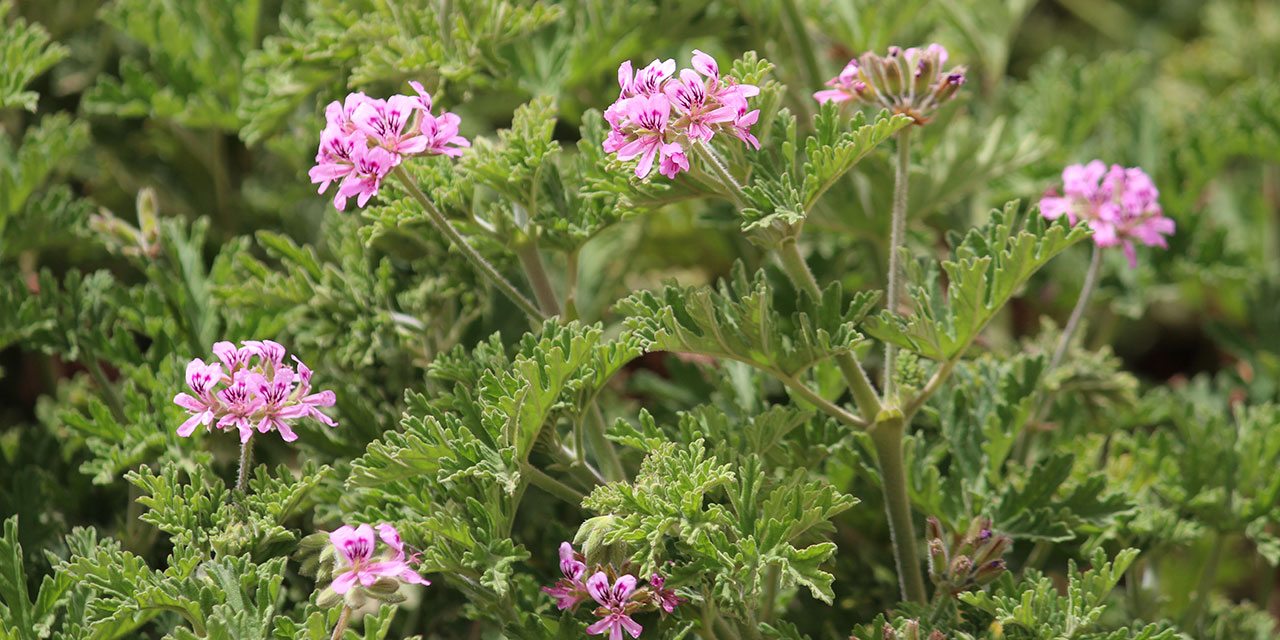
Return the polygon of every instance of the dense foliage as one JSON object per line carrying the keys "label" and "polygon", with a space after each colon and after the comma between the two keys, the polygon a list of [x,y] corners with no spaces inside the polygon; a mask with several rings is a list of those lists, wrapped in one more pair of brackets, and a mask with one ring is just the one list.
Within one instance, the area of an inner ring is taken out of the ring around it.
{"label": "dense foliage", "polygon": [[1280,5],[1267,0],[848,1],[248,0],[0,1],[0,640],[431,638],[904,639],[1271,639],[1280,631],[1280,137]]}

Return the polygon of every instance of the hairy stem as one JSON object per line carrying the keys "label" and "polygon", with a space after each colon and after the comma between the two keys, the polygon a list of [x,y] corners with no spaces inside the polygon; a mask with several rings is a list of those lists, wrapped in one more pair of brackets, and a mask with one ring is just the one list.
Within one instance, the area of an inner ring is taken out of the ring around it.
{"label": "hairy stem", "polygon": [[[886,309],[896,314],[902,291],[902,255],[904,251],[904,237],[906,222],[908,195],[909,163],[909,141],[910,127],[901,130],[898,134],[898,150],[894,185],[889,253],[888,287],[886,297]],[[896,363],[896,345],[886,341],[885,350],[884,377],[883,387],[885,402],[895,405],[896,385],[894,378]]]}
{"label": "hairy stem", "polygon": [[445,235],[451,242],[477,270],[533,320],[540,321],[546,318],[536,305],[523,295],[469,244],[466,240],[450,223],[418,186],[415,181],[401,165],[392,170],[394,174],[428,214],[428,218],[438,231]]}
{"label": "hairy stem", "polygon": [[1094,244],[1090,265],[1087,272],[1085,281],[1076,304],[1069,318],[1046,370],[1045,374],[1053,370],[1060,363],[1068,348],[1071,340],[1096,285],[1101,263],[1101,248]]}
{"label": "hairy stem", "polygon": [[696,143],[691,145],[696,153],[701,156],[712,169],[722,184],[728,191],[727,196],[740,208],[745,207],[747,199],[740,183],[733,177],[712,147],[706,143]]}
{"label": "hairy stem", "polygon": [[1195,593],[1190,602],[1182,623],[1182,627],[1191,632],[1199,626],[1212,589],[1216,580],[1218,567],[1225,548],[1227,536],[1220,531],[1214,533],[1212,545],[1208,556],[1202,569]]}
{"label": "hairy stem", "polygon": [[766,569],[764,580],[764,590],[758,616],[760,622],[771,624],[777,605],[777,596],[780,586],[781,578],[779,565],[771,564]]}
{"label": "hairy stem", "polygon": [[576,506],[581,505],[584,495],[547,474],[528,462],[521,464],[521,473],[534,485],[550,494]]}
{"label": "hairy stem", "polygon": [[783,382],[799,396],[817,407],[825,413],[856,429],[862,429],[867,426],[867,422],[822,397],[800,381],[793,377],[782,375],[777,375]]}
{"label": "hairy stem", "polygon": [[596,457],[597,462],[606,478],[610,481],[620,481],[626,479],[626,472],[617,453],[612,444],[606,437],[606,427],[603,415],[597,402],[593,401],[586,414],[587,435]]}
{"label": "hairy stem", "polygon": [[551,284],[537,246],[536,242],[530,240],[529,242],[518,244],[515,251],[525,271],[527,277],[534,291],[536,299],[544,316],[557,316],[561,313],[558,299]]}
{"label": "hairy stem", "polygon": [[252,455],[253,441],[252,436],[241,444],[241,451],[239,461],[237,477],[236,490],[241,493],[245,493],[247,489],[247,485],[249,470],[252,463]]}
{"label": "hairy stem", "polygon": [[894,417],[876,424],[871,433],[880,467],[882,487],[889,523],[894,556],[903,599],[922,604],[927,600],[916,545],[916,538],[912,520],[903,450],[905,427],[901,417]]}
{"label": "hairy stem", "polygon": [[335,626],[334,631],[331,637],[331,640],[340,640],[348,626],[350,618],[353,612],[352,608],[345,604]]}
{"label": "hairy stem", "polygon": [[[850,353],[836,355],[835,360],[843,375],[865,424],[873,424],[882,408],[876,392],[856,356]],[[822,291],[799,251],[795,240],[791,239],[783,243],[777,251],[785,271],[795,286],[805,291],[817,302],[822,301]]]}

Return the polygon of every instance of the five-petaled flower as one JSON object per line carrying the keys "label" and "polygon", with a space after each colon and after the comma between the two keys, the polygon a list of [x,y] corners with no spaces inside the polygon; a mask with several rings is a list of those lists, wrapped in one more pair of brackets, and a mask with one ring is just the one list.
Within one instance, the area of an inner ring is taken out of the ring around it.
{"label": "five-petaled flower", "polygon": [[853,101],[879,106],[896,113],[911,116],[918,125],[929,121],[932,111],[953,97],[965,81],[966,68],[962,66],[942,71],[948,57],[947,49],[935,42],[922,49],[913,47],[905,50],[895,46],[889,47],[887,55],[883,57],[869,51],[854,59],[850,60],[839,75],[826,83],[831,89],[817,91],[812,95],[819,103]]}
{"label": "five-petaled flower", "polygon": [[330,541],[337,552],[338,562],[335,566],[331,588],[338,594],[346,594],[358,583],[362,586],[368,587],[382,578],[391,578],[405,583],[429,585],[431,583],[409,567],[406,561],[402,542],[397,530],[391,525],[383,523],[377,526],[378,536],[387,547],[381,556],[375,557],[375,547],[374,528],[366,523],[354,528],[347,524],[329,534]]}
{"label": "five-petaled flower", "polygon": [[207,364],[198,357],[187,364],[186,381],[192,393],[177,393],[173,401],[191,414],[178,428],[178,436],[189,437],[199,425],[224,430],[235,428],[242,443],[247,442],[256,430],[261,433],[277,431],[286,442],[298,439],[292,427],[292,421],[309,416],[329,426],[336,426],[336,422],[320,411],[320,407],[332,407],[337,395],[328,390],[311,393],[312,370],[294,357],[299,371],[283,364],[286,353],[284,347],[273,341],[244,341],[240,347],[225,341],[216,343],[212,350],[221,362]]}
{"label": "five-petaled flower", "polygon": [[643,69],[633,73],[631,63],[625,60],[619,68],[618,78],[620,89],[619,98],[605,110],[604,116],[611,129],[601,147],[607,152],[615,153],[619,161],[636,160],[635,175],[644,179],[651,173],[656,157],[660,173],[671,178],[690,168],[686,153],[693,144],[709,144],[717,133],[732,135],[757,148],[759,143],[749,132],[758,117],[758,110],[750,110],[746,99],[759,95],[759,87],[720,77],[718,65],[713,57],[694,49],[691,69],[683,69],[676,75],[674,60],[655,60]]}
{"label": "five-petaled flower", "polygon": [[1126,168],[1119,165],[1108,166],[1100,160],[1095,160],[1085,165],[1074,165],[1066,167],[1063,172],[1063,195],[1047,195],[1040,200],[1040,211],[1047,219],[1056,219],[1065,214],[1073,225],[1082,220],[1094,231],[1093,238],[1098,247],[1121,246],[1132,268],[1137,266],[1134,239],[1148,246],[1168,247],[1165,236],[1174,233],[1176,225],[1172,219],[1166,217],[1157,201],[1159,193],[1150,177],[1139,168]]}
{"label": "five-petaled flower", "polygon": [[569,542],[563,542],[559,547],[560,566],[563,576],[553,587],[542,587],[543,591],[556,598],[558,609],[562,610],[574,607],[589,595],[583,579],[586,569],[585,564],[576,553]]}
{"label": "five-petaled flower", "polygon": [[458,135],[460,119],[455,113],[444,113],[437,117],[431,114],[432,100],[421,84],[410,81],[416,96],[395,95],[387,99],[374,99],[359,92],[349,94],[344,102],[333,101],[325,109],[326,123],[315,160],[317,164],[308,171],[311,182],[320,185],[319,192],[324,193],[332,182],[341,180],[333,203],[338,210],[344,209],[348,197],[357,196],[357,206],[362,207],[377,194],[382,181],[391,170],[400,165],[404,158],[423,154],[459,157],[462,148],[471,146],[467,139]]}
{"label": "five-petaled flower", "polygon": [[623,629],[634,638],[638,638],[643,628],[629,616],[639,606],[630,599],[636,587],[636,578],[628,573],[618,577],[611,585],[608,575],[602,571],[594,574],[587,581],[587,589],[592,598],[600,605],[595,612],[602,618],[588,627],[586,631],[590,635],[609,633],[609,640],[621,640]]}

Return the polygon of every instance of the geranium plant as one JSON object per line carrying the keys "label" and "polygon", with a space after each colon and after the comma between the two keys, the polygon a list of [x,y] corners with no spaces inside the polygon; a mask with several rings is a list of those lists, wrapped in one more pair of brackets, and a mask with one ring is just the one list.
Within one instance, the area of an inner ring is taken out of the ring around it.
{"label": "geranium plant", "polygon": [[0,131],[0,363],[8,428],[0,437],[0,640],[509,638],[1142,640],[1275,637],[1280,536],[1280,280],[1276,216],[1280,42],[1272,3],[1214,0],[1194,9],[1111,3],[634,2],[483,0],[408,3],[115,0],[105,3],[0,3]]}

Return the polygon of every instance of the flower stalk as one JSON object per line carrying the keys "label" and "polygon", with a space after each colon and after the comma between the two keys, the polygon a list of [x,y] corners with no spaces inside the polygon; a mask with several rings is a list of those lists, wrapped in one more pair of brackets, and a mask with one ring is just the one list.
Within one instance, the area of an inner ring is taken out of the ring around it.
{"label": "flower stalk", "polygon": [[1074,334],[1096,286],[1101,264],[1101,247],[1095,243],[1092,252],[1091,260],[1082,289],[1077,302],[1069,318],[1046,370],[1046,374],[1055,369],[1065,355]]}
{"label": "flower stalk", "polygon": [[560,303],[548,276],[536,242],[531,238],[524,242],[518,242],[514,250],[526,274],[528,280],[534,292],[539,307],[543,315],[548,317],[561,315]]}
{"label": "flower stalk", "polygon": [[334,629],[331,640],[340,640],[345,632],[346,629],[353,611],[349,605],[344,605]]}
{"label": "flower stalk", "polygon": [[[901,298],[903,285],[902,281],[904,242],[908,198],[910,127],[902,129],[897,135],[898,143],[891,221],[889,256],[888,286],[886,296],[886,308],[892,313],[896,313]],[[886,341],[883,385],[885,402],[897,405],[895,376],[896,362],[896,345]]]}
{"label": "flower stalk", "polygon": [[423,208],[433,226],[447,237],[450,241],[478,271],[533,320],[540,321],[545,317],[542,311],[496,270],[488,261],[483,258],[450,223],[418,186],[416,182],[401,165],[391,171],[410,194]]}
{"label": "flower stalk", "polygon": [[241,450],[238,467],[236,489],[240,493],[245,493],[247,489],[247,483],[250,465],[252,464],[252,456],[253,440],[252,437],[241,443]]}

